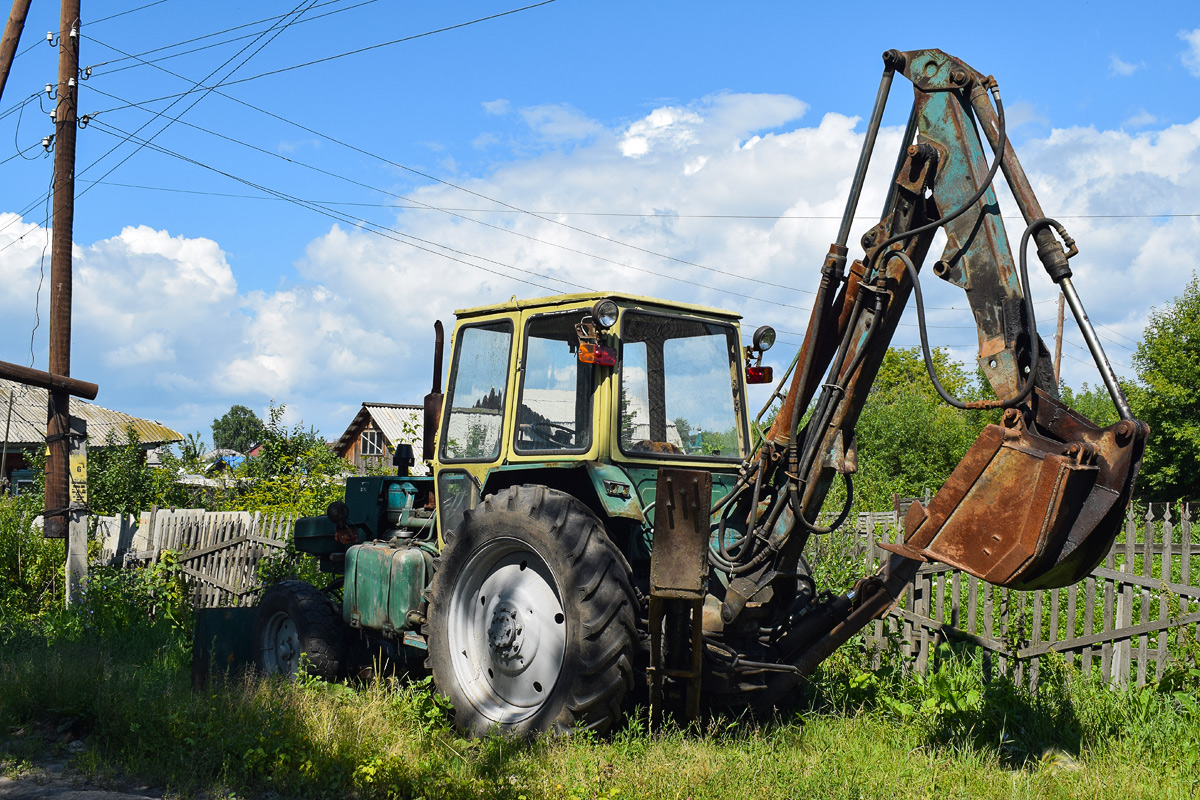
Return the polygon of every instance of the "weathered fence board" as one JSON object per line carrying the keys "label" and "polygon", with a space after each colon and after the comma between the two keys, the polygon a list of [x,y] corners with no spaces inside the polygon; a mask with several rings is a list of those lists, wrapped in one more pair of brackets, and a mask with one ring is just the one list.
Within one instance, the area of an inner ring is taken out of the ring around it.
{"label": "weathered fence board", "polygon": [[194,603],[198,608],[253,604],[259,585],[257,569],[259,561],[268,554],[284,548],[291,535],[294,516],[265,516],[257,512],[207,512],[201,509],[155,509],[142,514],[136,524],[130,516],[97,518],[96,529],[101,545],[100,562],[107,564],[128,564],[158,560],[163,552],[174,551],[178,562],[192,589]]}
{"label": "weathered fence board", "polygon": [[[928,670],[931,649],[940,638],[966,640],[993,651],[1002,670],[1011,661],[1014,674],[1037,684],[1043,658],[1056,653],[1086,672],[1096,671],[1102,679],[1115,685],[1142,684],[1162,678],[1186,626],[1200,633],[1200,564],[1192,565],[1200,552],[1192,538],[1192,510],[1186,503],[1173,508],[1165,504],[1152,504],[1142,514],[1129,510],[1122,530],[1105,560],[1082,583],[1056,590],[1020,592],[990,586],[971,576],[964,576],[943,564],[924,564],[886,618],[863,631],[869,647],[883,648],[889,632],[898,628],[903,636],[902,653],[917,671]],[[854,535],[866,550],[868,565],[879,565],[887,555],[874,542],[901,539],[902,510],[908,502],[898,500],[889,519],[876,514],[860,519]]]}

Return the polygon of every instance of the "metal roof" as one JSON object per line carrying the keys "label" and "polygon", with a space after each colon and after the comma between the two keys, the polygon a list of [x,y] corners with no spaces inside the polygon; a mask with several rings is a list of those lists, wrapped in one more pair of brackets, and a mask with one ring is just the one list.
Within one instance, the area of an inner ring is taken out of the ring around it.
{"label": "metal roof", "polygon": [[504,302],[470,308],[455,310],[456,317],[463,318],[493,313],[593,302],[600,299],[608,298],[627,306],[649,306],[733,320],[741,319],[742,314],[707,306],[659,299],[623,292],[584,292],[528,299],[517,299],[515,296]]}
{"label": "metal roof", "polygon": [[[10,449],[45,446],[48,395],[47,390],[0,378],[0,436],[2,436],[8,415],[10,397],[12,401],[11,419],[8,423],[8,441]],[[184,440],[183,435],[156,421],[143,419],[99,406],[77,398],[70,398],[70,415],[87,421],[89,443],[94,447],[103,445],[111,431],[117,441],[124,441],[124,430],[131,425],[143,446],[155,446]]]}
{"label": "metal roof", "polygon": [[[343,457],[358,436],[359,436],[370,419],[381,432],[391,446],[401,442],[417,445],[421,442],[423,423],[423,406],[419,405],[365,402],[335,445],[335,451]],[[405,433],[406,423],[414,427],[415,432],[412,436]]]}

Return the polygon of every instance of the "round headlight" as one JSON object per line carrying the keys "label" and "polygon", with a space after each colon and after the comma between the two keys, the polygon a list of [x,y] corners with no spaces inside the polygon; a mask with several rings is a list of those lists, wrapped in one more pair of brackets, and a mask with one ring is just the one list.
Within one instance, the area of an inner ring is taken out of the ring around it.
{"label": "round headlight", "polygon": [[768,351],[774,344],[776,339],[776,332],[771,326],[766,325],[758,327],[753,335],[752,341],[754,349],[762,352]]}
{"label": "round headlight", "polygon": [[591,315],[600,329],[606,329],[610,328],[616,324],[618,317],[618,309],[616,303],[610,299],[603,299],[596,302],[591,309]]}

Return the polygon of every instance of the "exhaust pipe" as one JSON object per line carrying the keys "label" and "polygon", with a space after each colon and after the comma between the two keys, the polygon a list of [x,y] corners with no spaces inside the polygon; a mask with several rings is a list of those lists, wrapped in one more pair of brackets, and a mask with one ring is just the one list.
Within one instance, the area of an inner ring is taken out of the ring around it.
{"label": "exhaust pipe", "polygon": [[440,425],[440,420],[443,398],[441,391],[444,341],[444,330],[441,320],[434,322],[435,334],[434,366],[431,392],[424,397],[423,448],[422,456],[424,461],[429,461],[434,458],[436,432]]}

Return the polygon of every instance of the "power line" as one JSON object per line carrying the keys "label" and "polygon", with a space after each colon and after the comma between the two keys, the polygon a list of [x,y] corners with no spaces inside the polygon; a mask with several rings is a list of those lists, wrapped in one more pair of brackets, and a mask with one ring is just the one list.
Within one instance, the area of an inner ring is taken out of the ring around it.
{"label": "power line", "polygon": [[[682,282],[701,288],[738,297],[790,308],[801,308],[795,305],[756,297],[744,293],[700,283],[676,276],[658,272],[546,240],[449,211],[445,211],[448,215],[514,236],[588,257],[619,267],[666,279]],[[346,176],[265,149],[241,140],[192,123],[173,118],[183,125],[291,164],[297,165],[357,186],[421,205],[431,209],[436,208],[390,191],[351,179]],[[600,237],[607,241],[631,247],[653,255],[698,267],[724,276],[807,294],[814,294],[810,291],[750,277],[733,275],[729,272],[659,254],[606,237]],[[117,100],[122,99],[99,89],[92,89]]]}
{"label": "power line", "polygon": [[[222,81],[209,88],[227,87],[294,70],[323,63],[377,49],[391,46],[489,21],[557,2],[557,0],[543,0],[540,2],[428,31],[388,41],[277,69],[240,79]],[[166,95],[144,101],[144,103],[151,103],[185,96],[188,92]],[[96,113],[106,113],[130,107],[135,104],[123,106],[104,110]]]}
{"label": "power line", "polygon": [[155,1],[143,5],[120,12],[95,20],[89,21],[88,25],[94,25],[152,7],[167,2],[167,0],[153,0]]}
{"label": "power line", "polygon": [[[686,219],[715,219],[779,221],[793,220],[802,221],[825,220],[840,220],[842,216],[826,215],[689,214],[683,213],[633,212],[566,211],[554,209],[530,210],[534,214],[565,216]],[[440,206],[416,202],[404,203],[374,203],[344,200],[312,200],[327,205],[338,205],[422,211],[493,214],[512,214],[521,213],[502,208],[489,208]],[[172,187],[131,184],[109,181],[92,181],[109,186],[151,191],[254,200],[278,200],[278,198],[255,195],[218,192]],[[1192,217],[1200,214],[1177,214],[1173,215],[1102,215],[1107,218],[1180,217]],[[877,220],[877,215],[854,215],[856,220]],[[1040,305],[1058,302],[1055,297],[1034,302]],[[115,95],[91,87],[93,91],[118,100]],[[1001,215],[1006,219],[1020,219],[1019,215]],[[1133,339],[1113,330],[1115,334],[1136,343]],[[782,287],[797,291],[804,291],[794,287]],[[130,104],[131,107],[142,108],[139,104]]]}
{"label": "power line", "polygon": [[[271,28],[264,32],[254,41],[258,41],[270,31],[270,37],[238,64],[231,69],[228,75],[232,75],[266,46],[273,41],[308,9],[302,7],[306,4],[302,2],[293,8],[290,19],[277,29]],[[123,165],[147,144],[167,129],[179,117],[169,118],[166,124],[101,176],[101,180]],[[165,108],[153,114],[152,118],[137,129],[134,134],[143,130],[193,90],[189,90]],[[251,47],[253,43],[247,45],[212,71],[204,79],[206,81]],[[77,173],[82,175],[125,143],[119,142],[114,147]],[[188,112],[213,91],[210,87],[194,100],[179,116]],[[77,196],[85,194],[96,184],[91,184]],[[309,9],[317,0],[307,0]]]}
{"label": "power line", "polygon": [[[148,141],[142,141],[142,145],[157,152],[214,172],[248,186],[274,195],[307,209],[344,223],[358,227],[364,226],[367,231],[465,265],[560,294],[561,290],[502,273],[429,248],[433,247],[503,267],[519,272],[591,291],[591,288],[565,279],[546,275],[490,259],[416,237],[366,219],[356,217],[304,201],[288,194],[253,182]],[[102,121],[97,121],[98,129],[107,133],[106,128],[116,132],[108,135],[134,137]]]}
{"label": "power line", "polygon": [[[182,41],[150,49],[137,54],[123,53],[122,57],[99,62],[89,66],[95,76],[108,75],[143,65],[152,65],[158,62],[219,47],[259,35],[261,31],[253,32],[194,48],[164,55],[156,59],[144,60],[144,56],[174,48],[266,22],[279,20],[287,15],[277,15]],[[380,0],[364,0],[353,5],[330,11],[300,20],[297,24],[304,24],[378,2]],[[140,62],[100,72],[94,72],[100,67],[119,63],[132,59]],[[313,6],[310,10],[321,8],[345,0],[328,0]],[[104,43],[89,36],[89,40],[107,47]]]}

